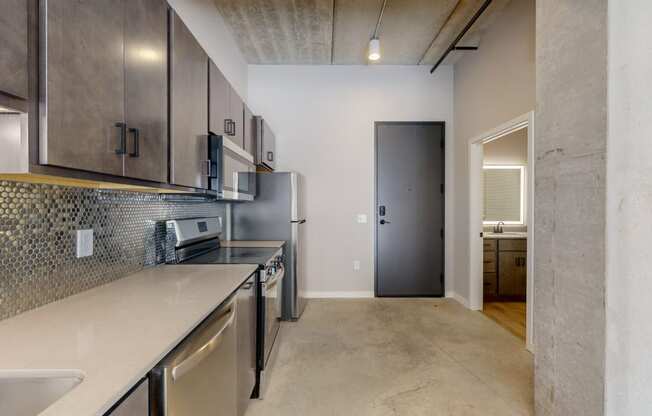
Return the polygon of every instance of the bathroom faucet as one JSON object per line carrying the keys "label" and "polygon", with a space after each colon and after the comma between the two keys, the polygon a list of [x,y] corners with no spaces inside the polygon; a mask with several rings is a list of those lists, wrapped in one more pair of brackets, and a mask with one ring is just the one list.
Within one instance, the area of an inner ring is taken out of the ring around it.
{"label": "bathroom faucet", "polygon": [[504,223],[503,221],[499,221],[493,228],[493,232],[496,233],[503,233],[503,229]]}

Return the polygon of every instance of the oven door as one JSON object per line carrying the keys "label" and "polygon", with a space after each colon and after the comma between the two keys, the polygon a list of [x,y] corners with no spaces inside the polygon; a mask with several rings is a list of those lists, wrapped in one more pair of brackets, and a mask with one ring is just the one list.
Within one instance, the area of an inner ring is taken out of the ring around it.
{"label": "oven door", "polygon": [[210,189],[216,191],[218,198],[226,200],[238,200],[249,201],[254,199],[256,192],[256,170],[253,159],[254,157],[230,141],[225,139],[221,136],[210,135],[209,140],[210,182]]}
{"label": "oven door", "polygon": [[262,370],[266,369],[269,363],[280,326],[282,309],[282,287],[285,271],[282,266],[278,268],[276,273],[270,276],[261,284],[264,297],[264,354],[262,358]]}

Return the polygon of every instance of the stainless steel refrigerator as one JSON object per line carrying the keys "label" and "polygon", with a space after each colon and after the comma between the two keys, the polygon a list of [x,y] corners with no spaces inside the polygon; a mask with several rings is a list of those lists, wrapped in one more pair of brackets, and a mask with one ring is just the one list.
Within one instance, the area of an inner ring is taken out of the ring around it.
{"label": "stainless steel refrigerator", "polygon": [[286,242],[284,249],[284,259],[286,274],[283,283],[282,315],[284,320],[295,320],[299,319],[305,307],[305,278],[302,273],[301,258],[302,244],[306,223],[302,208],[302,176],[295,172],[275,172],[273,173],[258,173],[256,177],[257,194],[254,201],[234,204],[231,209],[232,223],[231,238],[235,240],[282,240]]}

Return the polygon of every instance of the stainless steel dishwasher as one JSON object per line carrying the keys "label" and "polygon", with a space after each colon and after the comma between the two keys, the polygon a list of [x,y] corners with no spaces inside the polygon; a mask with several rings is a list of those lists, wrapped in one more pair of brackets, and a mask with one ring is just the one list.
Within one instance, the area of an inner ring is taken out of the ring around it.
{"label": "stainless steel dishwasher", "polygon": [[244,416],[252,395],[256,382],[256,337],[257,311],[256,276],[252,275],[239,289],[237,293],[237,309],[238,365],[238,416]]}
{"label": "stainless steel dishwasher", "polygon": [[233,295],[226,301],[203,322],[152,371],[151,378],[153,395],[152,400],[152,416],[236,416],[238,407],[237,402],[237,343],[236,326],[237,298]]}

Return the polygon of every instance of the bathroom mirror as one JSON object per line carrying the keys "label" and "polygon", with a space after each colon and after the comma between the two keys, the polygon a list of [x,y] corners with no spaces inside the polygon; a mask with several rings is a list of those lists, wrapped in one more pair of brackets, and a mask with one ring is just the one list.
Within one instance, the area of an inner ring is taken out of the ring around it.
{"label": "bathroom mirror", "polygon": [[484,224],[495,224],[501,220],[506,224],[524,224],[524,212],[525,180],[524,176],[525,170],[525,166],[494,166],[492,165],[483,167],[484,179]]}

